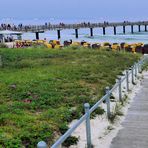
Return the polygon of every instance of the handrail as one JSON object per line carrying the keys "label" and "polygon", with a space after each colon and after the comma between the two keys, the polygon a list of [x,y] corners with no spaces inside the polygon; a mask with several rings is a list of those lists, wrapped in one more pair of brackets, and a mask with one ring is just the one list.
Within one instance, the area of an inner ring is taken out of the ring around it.
{"label": "handrail", "polygon": [[101,98],[90,110],[90,114],[97,109],[97,108],[102,102],[106,100],[106,98],[110,95],[107,94]]}
{"label": "handrail", "polygon": [[[106,94],[95,104],[89,109],[89,104],[87,103],[84,105],[85,109],[85,113],[70,129],[55,142],[51,147],[52,148],[57,148],[69,137],[82,122],[86,121],[86,125],[87,141],[87,147],[90,148],[91,146],[91,137],[90,118],[90,114],[95,111],[102,102],[105,101],[107,105],[107,115],[109,118],[110,114],[110,96],[115,89],[120,88],[123,81],[126,80],[127,84],[127,91],[129,91],[129,75],[132,74],[135,80],[138,75],[134,74],[136,73],[136,70],[139,74],[142,70],[142,68],[146,60],[147,58],[148,60],[148,54],[141,59],[141,60],[134,64],[130,70],[126,70],[128,71],[124,76],[120,77],[118,82],[109,90],[109,87],[106,88]],[[47,148],[47,144],[43,141],[42,141],[38,143],[37,147],[40,148]],[[121,89],[119,89],[119,96],[121,102],[122,100],[122,98]],[[133,79],[132,81],[134,81]]]}
{"label": "handrail", "polygon": [[117,82],[112,88],[110,91],[111,94],[115,89],[117,89],[117,88],[119,85]]}

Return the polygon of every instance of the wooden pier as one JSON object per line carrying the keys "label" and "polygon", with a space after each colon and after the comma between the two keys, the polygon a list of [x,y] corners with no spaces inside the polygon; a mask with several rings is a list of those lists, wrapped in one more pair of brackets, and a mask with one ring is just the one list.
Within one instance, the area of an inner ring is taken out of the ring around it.
{"label": "wooden pier", "polygon": [[[24,32],[31,32],[36,34],[36,39],[39,39],[39,33],[43,33],[47,31],[54,30],[58,31],[57,32],[57,36],[59,40],[61,37],[61,30],[68,29],[74,29],[75,31],[75,37],[78,38],[79,36],[79,29],[89,28],[90,30],[90,36],[93,37],[93,29],[96,28],[102,28],[103,34],[104,36],[106,33],[106,28],[111,27],[113,28],[113,32],[115,36],[117,33],[117,27],[123,27],[123,34],[127,33],[126,32],[126,28],[127,26],[131,26],[131,32],[133,35],[134,31],[134,26],[138,26],[138,32],[141,32],[141,26],[144,26],[144,30],[145,32],[147,31],[148,21],[131,22],[126,21],[122,22],[114,22],[94,23],[89,23],[71,24],[61,24],[53,25],[49,24],[43,25],[28,25],[20,27],[12,27],[6,30],[10,30]],[[0,30],[2,30],[4,29],[0,27]],[[136,30],[135,32],[137,32]]]}

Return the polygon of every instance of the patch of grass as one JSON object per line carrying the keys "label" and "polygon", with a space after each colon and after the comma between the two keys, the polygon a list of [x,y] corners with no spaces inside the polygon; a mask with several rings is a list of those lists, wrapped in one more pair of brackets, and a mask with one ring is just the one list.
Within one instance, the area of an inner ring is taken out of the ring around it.
{"label": "patch of grass", "polygon": [[[68,147],[68,146],[77,144],[78,140],[78,138],[74,136],[71,136],[69,137],[64,141],[62,145],[66,147]],[[66,123],[61,124],[63,123],[61,123],[59,129],[62,135],[63,134],[69,129],[69,128]]]}
{"label": "patch of grass", "polygon": [[78,142],[78,138],[73,136],[68,137],[63,143],[62,146],[68,147],[72,145],[76,145]]}
{"label": "patch of grass", "polygon": [[148,59],[142,67],[142,70],[144,70],[148,71]]}
{"label": "patch of grass", "polygon": [[[114,131],[114,127],[112,125],[108,125],[110,126],[107,126],[106,131],[105,129],[104,135],[108,135],[113,129]],[[101,139],[103,137],[98,137]]]}
{"label": "patch of grass", "polygon": [[96,117],[96,115],[101,115],[105,113],[105,110],[100,107],[99,107],[91,114],[91,118],[92,118]]}
{"label": "patch of grass", "polygon": [[[96,50],[79,48],[78,50],[69,48],[58,50],[42,48],[13,49],[1,48],[0,53],[3,65],[0,69],[0,114],[1,112],[0,121],[0,147],[27,147],[28,145],[31,147],[35,147],[40,140],[45,140],[50,147],[57,136],[60,135],[66,131],[68,123],[74,119],[78,119],[84,112],[84,103],[88,102],[91,106],[98,101],[101,96],[104,95],[104,90],[106,86],[112,86],[115,82],[117,75],[121,74],[123,70],[127,69],[134,64],[133,63],[139,59],[141,55],[137,54],[118,52],[114,52],[103,50]],[[101,114],[105,111],[98,108],[97,113]],[[77,141],[73,139],[72,141]]]}
{"label": "patch of grass", "polygon": [[110,131],[114,129],[114,127],[110,125],[107,127],[108,132],[109,131]]}
{"label": "patch of grass", "polygon": [[109,119],[110,122],[113,123],[116,121],[114,120],[118,118],[116,117],[123,116],[124,115],[122,111],[122,104],[118,103],[117,102],[113,110],[113,111],[110,116]]}
{"label": "patch of grass", "polygon": [[128,95],[125,95],[121,103],[123,105],[121,106],[126,106],[128,104],[129,100]]}

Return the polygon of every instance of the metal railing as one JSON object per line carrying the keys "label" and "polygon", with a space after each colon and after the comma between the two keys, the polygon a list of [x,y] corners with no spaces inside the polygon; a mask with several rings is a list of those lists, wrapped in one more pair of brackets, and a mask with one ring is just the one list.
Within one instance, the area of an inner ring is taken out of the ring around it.
{"label": "metal railing", "polygon": [[[138,75],[138,73],[141,73],[143,68],[144,63],[147,61],[148,57],[148,55],[144,55],[143,58],[133,65],[130,69],[126,70],[126,72],[124,76],[118,78],[118,82],[110,89],[109,87],[106,87],[106,94],[100,99],[99,100],[95,105],[90,108],[90,107],[89,103],[85,103],[84,106],[85,113],[70,129],[55,142],[51,147],[52,148],[56,148],[60,147],[65,140],[74,132],[77,127],[85,121],[86,123],[86,134],[87,148],[91,148],[92,147],[91,136],[91,132],[90,117],[91,113],[95,111],[99,106],[101,103],[105,101],[106,102],[107,110],[107,117],[110,118],[111,114],[110,98],[113,92],[118,88],[118,95],[119,101],[123,101],[122,83],[125,81],[126,83],[126,92],[130,91],[129,90],[130,81],[133,85],[134,84],[135,84],[136,79]],[[48,147],[46,143],[43,141],[42,141],[37,144],[37,148],[46,148]],[[131,80],[130,80],[130,76],[131,76]]]}

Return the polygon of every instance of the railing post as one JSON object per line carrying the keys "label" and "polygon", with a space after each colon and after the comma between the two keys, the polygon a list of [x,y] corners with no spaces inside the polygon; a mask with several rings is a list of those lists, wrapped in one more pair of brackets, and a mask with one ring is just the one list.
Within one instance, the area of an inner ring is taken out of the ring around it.
{"label": "railing post", "polygon": [[48,148],[47,144],[45,143],[47,142],[41,141],[37,144],[37,148]]}
{"label": "railing post", "polygon": [[137,77],[137,63],[135,63],[135,77]]}
{"label": "railing post", "polygon": [[130,71],[126,70],[126,79],[127,87],[127,91],[129,91],[129,72]]}
{"label": "railing post", "polygon": [[122,89],[121,82],[122,84],[121,80],[121,76],[119,79],[118,77],[119,89],[119,100],[122,101]]}
{"label": "railing post", "polygon": [[142,67],[143,61],[140,61],[139,66],[139,73],[143,72],[142,71]]}
{"label": "railing post", "polygon": [[90,107],[89,103],[85,103],[84,106],[85,110],[85,114],[87,114],[86,123],[86,130],[87,144],[87,148],[91,148],[91,133],[90,120],[90,112],[89,111]]}
{"label": "railing post", "polygon": [[145,63],[145,56],[140,62],[140,72],[142,72],[144,63]]}
{"label": "railing post", "polygon": [[108,87],[106,87],[105,91],[107,95],[108,95],[106,99],[107,109],[107,116],[109,119],[111,114],[110,111],[110,92],[109,94],[110,88]]}
{"label": "railing post", "polygon": [[141,73],[142,71],[142,61],[140,60],[138,64],[138,72]]}
{"label": "railing post", "polygon": [[133,65],[131,70],[132,72],[132,84],[134,84],[134,66]]}
{"label": "railing post", "polygon": [[139,71],[140,67],[139,69],[140,65],[139,67],[140,63],[140,61],[138,61],[137,66],[137,74],[138,74],[140,70]]}

